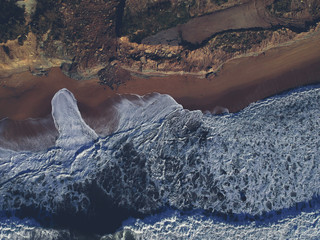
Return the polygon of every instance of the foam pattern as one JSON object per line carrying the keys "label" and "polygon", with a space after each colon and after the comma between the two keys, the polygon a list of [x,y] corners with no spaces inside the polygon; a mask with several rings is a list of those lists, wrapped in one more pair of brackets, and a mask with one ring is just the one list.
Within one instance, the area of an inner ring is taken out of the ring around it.
{"label": "foam pattern", "polygon": [[21,240],[44,240],[42,239],[50,240],[63,240],[72,239],[72,234],[67,230],[46,229],[42,227],[36,222],[33,220],[27,219],[21,220],[17,218],[0,218],[0,239]]}
{"label": "foam pattern", "polygon": [[294,217],[287,217],[279,221],[266,224],[257,224],[255,221],[247,224],[231,223],[220,221],[211,217],[205,217],[201,214],[185,215],[178,212],[168,212],[150,217],[143,220],[137,220],[123,227],[135,236],[135,239],[234,239],[240,240],[244,239],[253,240],[259,239],[263,240],[278,239],[309,239],[317,240],[320,236],[320,214],[318,210],[314,212],[303,212],[299,215]]}
{"label": "foam pattern", "polygon": [[[118,206],[145,214],[149,214],[166,206],[170,206],[181,210],[190,209],[203,209],[212,212],[258,215],[268,212],[291,207],[300,202],[305,202],[319,195],[320,185],[320,139],[319,135],[320,125],[320,88],[307,88],[252,104],[240,113],[218,116],[185,110],[168,95],[156,94],[149,98],[143,98],[133,101],[123,100],[114,106],[119,120],[118,128],[113,134],[100,138],[82,119],[73,95],[66,89],[59,91],[52,100],[52,113],[59,135],[56,146],[45,151],[37,152],[0,149],[0,210],[13,210],[28,206],[54,213],[66,211],[73,213],[95,214],[99,209],[92,206],[97,196],[105,196]],[[99,194],[89,193],[93,185]]]}
{"label": "foam pattern", "polygon": [[52,100],[52,114],[54,121],[55,125],[59,132],[59,137],[56,142],[56,146],[70,149],[74,149],[98,138],[98,135],[84,122],[78,109],[76,100],[71,92],[66,89],[62,89],[57,93],[56,93]]}

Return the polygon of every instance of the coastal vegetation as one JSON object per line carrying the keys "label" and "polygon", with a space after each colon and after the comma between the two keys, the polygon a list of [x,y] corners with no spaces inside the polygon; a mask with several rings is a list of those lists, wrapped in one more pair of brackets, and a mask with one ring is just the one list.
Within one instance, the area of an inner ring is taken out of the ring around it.
{"label": "coastal vegetation", "polygon": [[46,33],[50,28],[51,30],[51,34],[54,35],[54,39],[58,39],[59,37],[59,33],[60,31],[58,29],[63,27],[63,25],[58,7],[58,5],[60,1],[50,0],[37,0],[37,6],[35,12],[32,17],[32,20],[30,24],[32,32],[36,34],[37,36],[41,36]]}
{"label": "coastal vegetation", "polygon": [[179,24],[187,22],[191,17],[188,11],[188,5],[183,2],[179,3],[177,6],[173,6],[170,1],[160,2],[151,6],[147,7],[144,11],[137,14],[132,12],[128,8],[123,17],[123,22],[122,35],[127,35],[131,41],[137,42],[141,42],[142,39],[146,37],[154,34],[162,30],[170,28],[175,26]]}
{"label": "coastal vegetation", "polygon": [[[198,1],[194,0],[184,1],[177,1],[177,3],[173,3],[174,1],[167,0],[159,2],[146,4],[147,6],[142,10],[138,11],[129,7],[125,8],[123,17],[122,22],[122,36],[128,36],[131,41],[140,43],[142,39],[148,36],[155,34],[160,31],[185,23],[192,18],[202,15],[207,14],[212,11],[208,7],[209,5],[220,6],[228,2],[228,0],[216,0]],[[208,9],[209,12],[205,12],[204,9]]]}
{"label": "coastal vegetation", "polygon": [[276,0],[275,2],[274,0],[273,7],[274,11],[279,13],[284,12],[289,12],[290,10],[291,4],[291,0]]}
{"label": "coastal vegetation", "polygon": [[214,3],[220,6],[221,4],[226,3],[229,1],[227,0],[210,0],[211,3]]}
{"label": "coastal vegetation", "polygon": [[278,17],[286,17],[290,16],[292,17],[298,14],[307,14],[307,11],[304,12],[305,9],[308,8],[308,11],[311,16],[316,19],[320,17],[320,2],[316,0],[303,1],[295,0],[275,0],[273,3],[267,6],[267,10],[272,14]]}
{"label": "coastal vegetation", "polygon": [[16,5],[15,0],[0,0],[1,7],[0,10],[0,43],[5,43],[9,40],[13,40],[18,38],[20,39],[19,43],[22,43],[25,37],[25,35],[29,32],[28,27],[24,24],[26,23],[25,16],[25,12],[24,8],[22,8]]}
{"label": "coastal vegetation", "polygon": [[229,32],[223,33],[218,35],[212,40],[208,42],[208,44],[212,50],[217,49],[221,49],[228,53],[241,52],[243,52],[253,47],[254,45],[259,44],[265,39],[268,37],[268,32],[270,35],[270,31],[266,30],[257,31],[253,31],[247,30],[249,31]]}

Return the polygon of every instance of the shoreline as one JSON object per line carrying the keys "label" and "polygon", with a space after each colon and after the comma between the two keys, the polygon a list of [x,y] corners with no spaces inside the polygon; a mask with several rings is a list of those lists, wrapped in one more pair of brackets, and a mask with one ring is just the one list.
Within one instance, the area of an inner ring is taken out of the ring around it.
{"label": "shoreline", "polygon": [[51,100],[55,93],[62,88],[67,88],[74,94],[79,104],[81,113],[90,112],[89,108],[94,108],[120,94],[134,94],[143,95],[154,92],[170,95],[185,108],[192,110],[212,111],[217,107],[228,108],[231,113],[239,111],[251,103],[296,87],[320,82],[320,34],[318,33],[310,37],[293,43],[287,46],[283,46],[270,49],[256,56],[249,56],[233,59],[224,64],[216,76],[205,78],[191,74],[171,73],[165,76],[157,75],[145,77],[122,68],[123,73],[118,76],[126,79],[120,79],[125,82],[112,91],[108,86],[99,85],[99,79],[84,80],[80,81],[72,79],[64,75],[59,68],[52,68],[47,76],[34,76],[30,72],[18,73],[6,78],[0,78],[0,119],[8,118],[14,120],[22,120],[30,118],[41,118],[51,113]]}
{"label": "shoreline", "polygon": [[117,121],[112,106],[124,97],[130,99],[129,94],[146,95],[153,92],[170,95],[186,109],[208,111],[215,113],[222,113],[226,108],[230,112],[237,112],[252,103],[297,87],[312,84],[320,83],[320,64],[319,33],[312,38],[301,41],[288,46],[270,49],[263,54],[234,59],[224,65],[218,75],[211,78],[202,78],[191,75],[183,75],[149,76],[145,78],[123,69],[121,75],[129,78],[115,90],[111,90],[108,86],[98,84],[100,80],[96,79],[78,81],[65,76],[59,68],[52,68],[46,76],[35,76],[28,72],[15,74],[8,78],[0,78],[0,119],[5,119],[5,124],[0,125],[0,146],[14,150],[39,150],[47,148],[53,145],[57,136],[57,132],[53,125],[51,114],[51,101],[56,92],[65,87],[72,92],[77,100],[79,109],[85,122],[100,135],[110,134],[117,127]]}

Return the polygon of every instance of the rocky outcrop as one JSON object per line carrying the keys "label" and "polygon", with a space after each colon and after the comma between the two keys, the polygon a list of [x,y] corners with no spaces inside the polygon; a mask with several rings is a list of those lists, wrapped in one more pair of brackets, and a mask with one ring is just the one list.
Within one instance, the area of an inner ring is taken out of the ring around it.
{"label": "rocky outcrop", "polygon": [[150,45],[133,43],[124,37],[120,38],[119,43],[119,48],[118,52],[122,66],[125,66],[132,71],[139,71],[145,74],[159,73],[170,74],[170,72],[177,73],[190,73],[205,77],[206,76],[213,76],[218,73],[222,65],[228,61],[237,57],[263,54],[265,50],[289,41],[293,41],[302,37],[302,36],[286,28],[282,28],[274,31],[270,30],[251,30],[227,32],[217,35],[201,46],[195,49],[190,49],[180,46],[158,45]]}

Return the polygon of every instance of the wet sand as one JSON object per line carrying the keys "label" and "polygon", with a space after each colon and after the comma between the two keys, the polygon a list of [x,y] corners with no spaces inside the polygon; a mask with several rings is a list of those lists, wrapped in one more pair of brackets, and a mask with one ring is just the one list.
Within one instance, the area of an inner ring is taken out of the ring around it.
{"label": "wet sand", "polygon": [[56,138],[58,137],[58,132],[55,127],[53,119],[51,115],[45,117],[40,119],[28,119],[19,121],[8,119],[4,119],[0,121],[0,147],[17,151],[22,151],[29,150],[38,151],[46,149],[55,145]]}
{"label": "wet sand", "polygon": [[[51,69],[48,76],[40,77],[32,75],[28,72],[14,75],[8,78],[0,79],[0,120],[7,117],[13,120],[21,120],[31,118],[42,118],[51,114],[51,100],[55,93],[62,88],[67,88],[73,93],[78,101],[79,108],[85,120],[91,125],[99,125],[99,119],[108,117],[110,125],[115,125],[106,130],[100,127],[100,133],[106,133],[115,127],[117,123],[113,120],[111,106],[117,99],[117,94],[136,94],[143,95],[152,92],[157,92],[171,95],[179,103],[191,110],[196,109],[213,111],[217,107],[227,108],[232,112],[239,111],[251,103],[286,90],[303,85],[320,82],[320,37],[318,32],[312,37],[284,47],[271,49],[255,57],[248,57],[236,59],[226,63],[216,77],[206,79],[188,75],[169,75],[165,77],[138,77],[132,74],[128,81],[115,90],[99,85],[97,79],[79,81],[68,78],[57,68]],[[14,130],[15,138],[19,134]]]}

